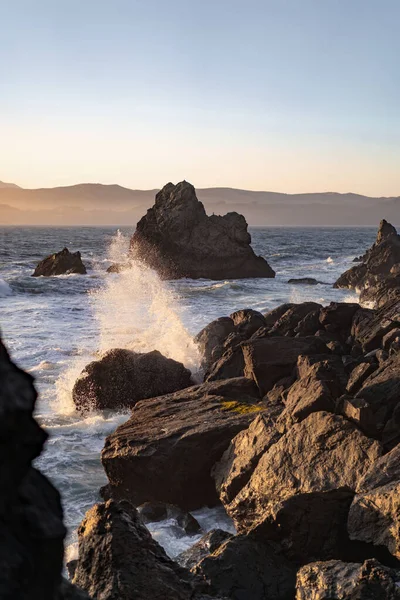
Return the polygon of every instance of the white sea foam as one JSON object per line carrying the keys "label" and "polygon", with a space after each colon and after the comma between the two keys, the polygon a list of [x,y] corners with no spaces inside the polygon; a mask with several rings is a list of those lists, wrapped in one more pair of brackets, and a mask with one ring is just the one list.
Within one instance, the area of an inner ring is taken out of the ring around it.
{"label": "white sea foam", "polygon": [[12,295],[12,290],[8,283],[3,279],[0,278],[0,297],[4,297],[7,296]]}
{"label": "white sea foam", "polygon": [[327,263],[334,263],[334,260],[330,257],[329,256],[326,260]]}

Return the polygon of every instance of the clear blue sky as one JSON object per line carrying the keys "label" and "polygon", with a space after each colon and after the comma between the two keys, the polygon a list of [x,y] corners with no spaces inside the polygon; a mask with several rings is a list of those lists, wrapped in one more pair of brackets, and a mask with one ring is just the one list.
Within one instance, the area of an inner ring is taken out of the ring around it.
{"label": "clear blue sky", "polygon": [[152,188],[186,178],[199,188],[214,185],[281,191],[352,191],[376,195],[400,195],[400,0],[13,0],[0,2],[0,179],[29,187],[64,185],[82,181],[115,182],[134,188]]}

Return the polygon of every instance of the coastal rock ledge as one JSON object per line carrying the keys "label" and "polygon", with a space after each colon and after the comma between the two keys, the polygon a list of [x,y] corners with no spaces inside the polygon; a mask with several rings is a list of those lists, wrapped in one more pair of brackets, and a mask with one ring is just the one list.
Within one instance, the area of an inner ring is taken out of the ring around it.
{"label": "coastal rock ledge", "polygon": [[157,271],[163,279],[202,278],[217,280],[232,278],[273,278],[276,274],[264,258],[256,255],[251,247],[251,237],[247,230],[247,223],[243,216],[233,211],[223,216],[207,216],[203,204],[197,199],[194,187],[184,180],[176,185],[169,183],[156,195],[155,204],[139,222],[131,241],[131,252],[135,258]]}

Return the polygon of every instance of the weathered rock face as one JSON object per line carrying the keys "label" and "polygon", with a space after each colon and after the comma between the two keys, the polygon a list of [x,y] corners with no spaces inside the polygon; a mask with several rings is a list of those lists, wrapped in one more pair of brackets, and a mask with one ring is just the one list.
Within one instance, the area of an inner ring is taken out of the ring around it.
{"label": "weathered rock face", "polygon": [[191,600],[197,598],[194,577],[169,558],[161,547],[152,537],[141,521],[135,508],[126,501],[118,502],[110,501],[104,504],[97,504],[89,510],[78,531],[79,541],[79,555],[73,582],[98,600]]}
{"label": "weathered rock face", "polygon": [[202,365],[205,371],[207,371],[213,363],[217,361],[222,355],[224,351],[223,344],[229,335],[234,332],[235,326],[233,320],[229,317],[222,317],[215,320],[210,323],[198,333],[194,340],[198,345],[202,358]]}
{"label": "weathered rock face", "polygon": [[40,454],[47,436],[33,418],[36,395],[31,376],[19,369],[12,363],[4,346],[0,340],[0,441],[2,452],[0,467],[1,484],[0,489],[0,597],[5,599],[32,600],[70,600],[87,597],[61,580],[63,553],[63,543],[65,532],[62,520],[62,509],[58,492],[42,474],[31,466],[32,461]]}
{"label": "weathered rock face", "polygon": [[309,564],[301,568],[297,573],[296,594],[296,600],[400,600],[400,589],[398,585],[400,578],[399,573],[382,565],[374,559],[369,559],[363,564],[337,561],[317,562]]}
{"label": "weathered rock face", "polygon": [[397,267],[400,262],[400,236],[397,235],[395,228],[384,220],[382,220],[379,229],[376,241],[361,259],[362,263],[355,266],[344,273],[335,283],[335,287],[340,288],[365,289],[372,285],[380,284],[381,305],[385,304],[382,300],[384,295],[381,283],[386,286],[386,280],[391,277],[396,275],[397,271]]}
{"label": "weathered rock face", "polygon": [[294,596],[295,580],[295,567],[281,555],[274,545],[261,542],[251,536],[235,536],[225,542],[211,555],[205,558],[194,568],[193,572],[202,577],[206,582],[210,583],[213,590],[225,595],[232,600],[292,600]]}
{"label": "weathered rock face", "polygon": [[156,196],[155,204],[139,222],[131,241],[131,251],[134,257],[153,268],[165,279],[194,278],[205,278],[218,280],[229,278],[238,278],[272,277],[276,275],[264,258],[255,255],[250,245],[251,237],[247,230],[247,224],[243,216],[233,212],[223,216],[207,216],[202,203],[198,201],[193,185],[184,181],[175,185],[168,183]]}
{"label": "weathered rock face", "polygon": [[297,494],[316,492],[325,492],[344,487],[354,491],[363,476],[382,452],[379,442],[367,438],[351,423],[340,416],[322,412],[313,413],[301,422],[295,425],[263,454],[249,481],[231,502],[225,505],[228,512],[235,522],[240,531],[247,530],[273,513],[273,506]]}
{"label": "weathered rock face", "polygon": [[107,493],[114,497],[124,497],[137,506],[147,501],[160,501],[176,504],[187,510],[216,504],[218,499],[210,472],[212,467],[220,458],[234,436],[247,427],[262,408],[256,387],[251,380],[240,378],[208,383],[165,396],[140,402],[134,408],[131,418],[107,438],[102,454],[102,461],[110,483]]}
{"label": "weathered rock face", "polygon": [[387,547],[391,554],[400,560],[400,444],[390,452],[379,459],[364,476],[358,487],[359,494],[355,497],[348,516],[348,529],[351,539]]}
{"label": "weathered rock face", "polygon": [[80,252],[71,253],[66,247],[60,252],[49,256],[40,262],[37,266],[33,274],[34,277],[41,276],[53,276],[65,274],[86,274],[87,272],[85,267],[82,261]]}
{"label": "weathered rock face", "polygon": [[116,409],[124,407],[132,407],[140,400],[174,392],[183,389],[192,385],[191,374],[181,363],[163,356],[160,352],[156,351],[141,354],[125,349],[114,349],[109,351],[99,360],[89,363],[82,372],[75,384],[73,390],[73,399],[76,406],[80,411],[111,409]]}
{"label": "weathered rock face", "polygon": [[384,337],[391,331],[398,328],[400,321],[400,299],[395,299],[376,311],[371,311],[363,309],[355,313],[352,325],[352,334],[355,340],[362,348],[365,353],[379,348]]}
{"label": "weathered rock face", "polygon": [[225,541],[231,537],[232,535],[220,529],[214,529],[205,534],[199,541],[187,550],[178,555],[175,560],[183,567],[190,569],[194,567],[205,557],[215,552]]}
{"label": "weathered rock face", "polygon": [[321,308],[320,304],[313,302],[306,302],[299,304],[295,304],[291,306],[277,319],[269,330],[269,334],[274,336],[278,335],[280,336],[284,335],[293,337],[295,334],[295,330],[301,320],[305,318],[308,314],[313,313]]}
{"label": "weathered rock face", "polygon": [[242,349],[244,357],[245,367],[244,371],[245,377],[252,378],[256,383],[262,396],[272,389],[275,383],[284,377],[290,375],[293,370],[300,355],[319,354],[328,354],[329,352],[322,340],[314,337],[298,338],[280,337],[272,337],[251,340],[242,344]]}

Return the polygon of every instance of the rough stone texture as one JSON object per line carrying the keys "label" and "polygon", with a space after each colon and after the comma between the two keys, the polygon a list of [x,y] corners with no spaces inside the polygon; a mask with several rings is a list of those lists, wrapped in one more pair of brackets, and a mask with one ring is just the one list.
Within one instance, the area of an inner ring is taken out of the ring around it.
{"label": "rough stone texture", "polygon": [[230,334],[234,332],[235,326],[233,320],[228,317],[221,317],[211,322],[198,333],[194,340],[198,345],[202,358],[202,367],[207,371],[213,363],[221,357],[223,352],[223,343]]}
{"label": "rough stone texture", "polygon": [[372,361],[368,362],[363,362],[359,364],[353,369],[351,373],[347,384],[346,391],[350,394],[356,394],[359,390],[369,375],[371,375],[376,369],[378,365]]}
{"label": "rough stone texture", "polygon": [[320,309],[320,324],[328,331],[341,333],[344,337],[345,340],[349,335],[354,315],[360,309],[360,305],[355,303],[344,303],[332,302],[327,306]]}
{"label": "rough stone texture", "polygon": [[338,401],[336,407],[337,412],[356,424],[359,429],[364,432],[367,436],[376,438],[379,437],[379,433],[377,429],[375,415],[373,409],[368,402],[361,398],[355,398],[344,395]]}
{"label": "rough stone texture", "polygon": [[2,458],[0,462],[0,565],[0,597],[5,600],[55,600],[79,598],[78,592],[61,580],[61,576],[65,530],[62,520],[62,509],[58,492],[40,472],[31,466],[32,461],[39,456],[47,436],[33,418],[36,396],[32,377],[21,370],[12,363],[4,346],[0,340],[0,443],[2,451]]}
{"label": "rough stone texture", "polygon": [[222,456],[220,461],[213,467],[212,474],[215,480],[217,490],[221,499],[224,504],[231,502],[238,493],[248,482],[260,458],[266,451],[273,444],[281,437],[276,429],[273,422],[264,414],[260,414],[253,420],[248,429],[243,430],[233,438],[228,448]]}
{"label": "rough stone texture", "polygon": [[216,504],[218,500],[213,479],[210,474],[211,468],[219,460],[234,436],[247,427],[263,407],[253,381],[242,378],[208,383],[165,396],[140,402],[134,407],[131,418],[107,438],[102,455],[102,461],[110,482],[107,493],[114,497],[123,497],[138,505],[147,501],[160,501],[176,504],[187,510]]}
{"label": "rough stone texture", "polygon": [[118,502],[109,501],[104,504],[97,504],[89,510],[78,530],[79,546],[79,555],[73,582],[98,600],[192,600],[197,597],[194,578],[189,573],[169,558],[142,523],[136,509],[126,501]]}
{"label": "rough stone texture", "polygon": [[178,555],[175,559],[181,566],[190,569],[194,567],[205,557],[213,553],[228,539],[232,537],[229,533],[220,529],[214,529],[205,534],[201,539],[187,550]]}
{"label": "rough stone texture", "polygon": [[385,425],[391,417],[400,397],[400,355],[396,354],[385,362],[367,378],[355,397],[361,398],[369,404],[375,416],[375,423],[378,431],[382,431]]}
{"label": "rough stone texture", "polygon": [[266,518],[272,513],[274,505],[297,494],[316,492],[324,492],[344,487],[355,490],[360,480],[382,452],[379,442],[367,438],[351,423],[340,416],[322,412],[312,414],[301,422],[295,425],[263,454],[248,483],[230,503],[225,505],[228,512],[235,522],[240,531],[247,530]]}
{"label": "rough stone texture", "polygon": [[264,314],[265,324],[266,327],[270,328],[290,309],[296,305],[293,303],[285,303],[281,305]]}
{"label": "rough stone texture", "polygon": [[181,363],[163,356],[160,352],[156,351],[141,354],[125,349],[114,349],[105,353],[101,359],[88,364],[77,379],[73,389],[73,400],[78,409],[84,411],[91,410],[114,409],[125,407],[132,407],[140,400],[174,392],[192,386],[191,373]]}
{"label": "rough stone texture", "polygon": [[400,236],[397,235],[395,228],[384,220],[382,220],[378,232],[376,241],[373,245],[362,258],[363,262],[353,267],[340,276],[336,282],[334,287],[341,288],[353,288],[361,289],[366,287],[378,277],[389,276],[393,267],[400,263]]}
{"label": "rough stone texture", "polygon": [[271,390],[275,383],[281,379],[291,374],[296,364],[299,355],[326,354],[329,352],[324,343],[316,338],[312,337],[300,338],[278,337],[255,339],[244,343],[243,342],[242,347],[245,365],[244,373],[246,377],[254,379],[262,396]]}
{"label": "rough stone texture", "polygon": [[356,342],[359,343],[366,353],[379,348],[383,339],[390,331],[399,327],[400,323],[400,300],[394,300],[383,307],[375,311],[369,311],[363,310],[355,314],[352,327],[352,334]]}
{"label": "rough stone texture", "polygon": [[400,589],[397,584],[400,579],[399,573],[382,565],[374,559],[370,559],[361,564],[344,562],[333,560],[325,562],[315,562],[302,567],[297,573],[296,594],[296,600],[400,600]]}
{"label": "rough stone texture", "polygon": [[261,542],[251,536],[242,535],[232,537],[224,543],[211,555],[205,558],[193,569],[194,573],[203,577],[205,581],[210,583],[213,590],[223,594],[233,600],[292,600],[294,596],[295,582],[295,567],[290,563],[279,553],[274,545]]}
{"label": "rough stone texture", "polygon": [[305,302],[293,305],[276,321],[269,331],[269,335],[284,335],[293,337],[295,334],[295,330],[299,323],[301,321],[310,313],[317,311],[321,308],[320,304],[313,302]]}
{"label": "rough stone texture", "polygon": [[360,481],[358,488],[358,495],[355,497],[349,513],[348,522],[348,529],[351,539],[359,540],[381,546],[385,546],[395,556],[400,560],[400,444],[395,448],[375,462]]}
{"label": "rough stone texture", "polygon": [[295,423],[300,422],[312,413],[320,411],[335,412],[336,406],[336,401],[343,393],[345,388],[344,385],[345,376],[343,364],[340,360],[329,359],[312,364],[304,374],[304,369],[305,357],[300,357],[300,371],[302,375],[289,389],[285,401],[285,408],[279,417],[277,423],[278,429],[283,432],[288,429]]}
{"label": "rough stone texture", "polygon": [[242,377],[244,376],[244,361],[243,352],[241,346],[237,346],[232,348],[228,348],[216,362],[211,366],[209,371],[206,375],[206,379],[205,380],[209,382],[233,378]]}
{"label": "rough stone texture", "polygon": [[65,274],[86,274],[87,272],[85,267],[82,261],[80,252],[71,253],[67,248],[65,248],[58,253],[50,255],[41,261],[37,266],[32,276],[36,277],[41,276],[55,276]]}
{"label": "rough stone texture", "polygon": [[391,416],[385,425],[381,435],[381,439],[385,449],[390,450],[397,445],[400,441],[400,401],[395,407]]}
{"label": "rough stone texture", "polygon": [[[369,283],[368,287],[362,288],[360,295],[360,302],[364,304],[371,303],[377,308],[380,308],[389,302],[396,300],[400,300],[400,279],[399,275],[386,277],[386,275]],[[395,266],[400,267],[400,264]]]}
{"label": "rough stone texture", "polygon": [[145,524],[150,523],[157,522],[169,519],[174,519],[179,527],[183,529],[187,535],[193,535],[197,534],[202,530],[197,520],[189,513],[181,509],[175,505],[167,504],[163,502],[147,502],[137,507],[137,509],[142,520]]}
{"label": "rough stone texture", "polygon": [[296,337],[303,337],[315,334],[321,327],[319,319],[320,310],[316,310],[307,314],[303,319],[299,321],[298,325],[295,327],[294,332]]}
{"label": "rough stone texture", "polygon": [[260,539],[272,540],[279,544],[286,558],[298,564],[303,564],[317,560],[328,560],[333,558],[346,560],[355,552],[349,539],[346,528],[349,509],[355,493],[347,488],[343,488],[324,492],[317,492],[295,495],[275,505],[272,513],[252,531]]}
{"label": "rough stone texture", "polygon": [[131,241],[131,252],[135,257],[157,271],[164,279],[195,278],[205,278],[217,280],[232,278],[274,277],[275,273],[264,258],[255,255],[250,245],[251,237],[247,230],[247,224],[245,218],[237,213],[231,212],[224,216],[207,216],[203,204],[197,200],[194,187],[184,180],[176,185],[169,183],[156,195],[155,204],[139,222]]}

